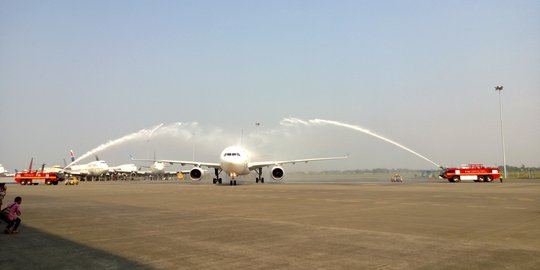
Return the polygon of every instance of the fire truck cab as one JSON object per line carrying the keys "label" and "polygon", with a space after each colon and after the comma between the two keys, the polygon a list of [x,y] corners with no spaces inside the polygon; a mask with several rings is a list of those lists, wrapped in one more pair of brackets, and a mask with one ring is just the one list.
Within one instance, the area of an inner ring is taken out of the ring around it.
{"label": "fire truck cab", "polygon": [[470,180],[476,182],[491,182],[495,179],[500,178],[500,173],[499,168],[495,167],[486,167],[481,164],[467,164],[462,166],[458,168],[444,168],[441,172],[440,177],[446,179],[450,182],[459,182],[463,180]]}

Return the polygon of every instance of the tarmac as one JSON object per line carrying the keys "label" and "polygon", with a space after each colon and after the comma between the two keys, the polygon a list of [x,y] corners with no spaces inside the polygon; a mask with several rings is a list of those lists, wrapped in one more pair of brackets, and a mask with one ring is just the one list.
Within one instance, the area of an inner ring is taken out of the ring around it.
{"label": "tarmac", "polygon": [[200,183],[192,184],[178,181],[84,182],[77,186],[31,186],[9,185],[4,207],[16,196],[23,196],[20,234],[0,235],[0,269],[373,269],[540,269],[540,180],[481,183],[449,183],[438,180],[413,182],[395,183],[378,182],[338,184],[328,183],[306,183],[256,184],[251,181],[235,186]]}

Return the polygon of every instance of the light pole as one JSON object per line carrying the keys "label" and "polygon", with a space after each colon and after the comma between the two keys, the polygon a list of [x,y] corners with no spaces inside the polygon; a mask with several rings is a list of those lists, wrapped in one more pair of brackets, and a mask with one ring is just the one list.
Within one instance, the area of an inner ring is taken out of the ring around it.
{"label": "light pole", "polygon": [[498,91],[499,93],[499,102],[500,116],[501,136],[502,146],[503,156],[504,176],[505,180],[507,177],[506,158],[505,151],[504,134],[503,129],[502,110],[502,106],[501,91],[503,90],[503,86],[495,86],[495,91]]}

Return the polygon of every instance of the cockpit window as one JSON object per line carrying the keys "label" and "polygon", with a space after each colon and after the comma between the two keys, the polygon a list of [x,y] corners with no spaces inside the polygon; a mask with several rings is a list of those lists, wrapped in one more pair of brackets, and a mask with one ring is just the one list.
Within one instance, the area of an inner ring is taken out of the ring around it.
{"label": "cockpit window", "polygon": [[225,153],[224,156],[240,156],[240,153]]}

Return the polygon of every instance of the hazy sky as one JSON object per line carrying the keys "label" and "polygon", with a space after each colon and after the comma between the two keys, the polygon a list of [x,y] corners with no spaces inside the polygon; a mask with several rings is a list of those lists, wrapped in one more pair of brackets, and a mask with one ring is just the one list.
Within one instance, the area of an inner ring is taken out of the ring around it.
{"label": "hazy sky", "polygon": [[[98,156],[112,165],[131,162],[128,157],[151,158],[155,150],[158,159],[197,159],[214,163],[220,151],[228,145],[241,142],[253,152],[256,159],[290,159],[350,154],[348,161],[313,163],[305,169],[435,168],[432,164],[386,142],[350,129],[326,125],[281,125],[283,118],[295,117],[306,121],[319,118],[356,125],[396,141],[445,166],[469,163],[502,164],[498,95],[493,86],[502,84],[503,118],[508,165],[540,166],[540,1],[466,1],[0,1],[0,162],[9,170],[26,168],[31,156],[39,163],[62,164],[71,148],[79,156],[104,143],[164,123],[151,137],[143,132],[127,141],[101,151]],[[303,170],[302,165],[287,170]]]}

